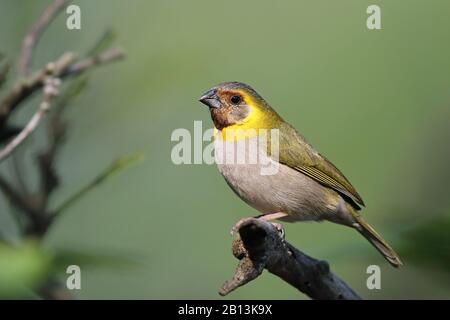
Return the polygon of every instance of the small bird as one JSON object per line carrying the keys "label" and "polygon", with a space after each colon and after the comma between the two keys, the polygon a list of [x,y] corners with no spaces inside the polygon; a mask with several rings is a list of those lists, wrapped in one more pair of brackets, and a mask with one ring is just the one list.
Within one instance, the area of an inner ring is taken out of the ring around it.
{"label": "small bird", "polygon": [[[232,190],[243,200],[262,214],[258,217],[268,221],[279,220],[288,222],[305,221],[329,221],[354,228],[367,239],[384,257],[391,265],[398,268],[403,264],[398,255],[370,225],[364,221],[359,212],[364,205],[362,198],[346,178],[332,163],[319,153],[290,125],[250,86],[239,82],[226,82],[213,87],[200,97],[199,101],[208,107],[215,127],[214,142],[216,162],[219,170]],[[275,128],[278,134],[278,154],[271,152],[272,141],[261,148],[250,148],[253,142],[260,137],[260,132],[266,132]],[[262,166],[268,163],[277,164],[277,171],[273,174],[262,174]],[[243,151],[249,153],[245,159],[257,156],[260,160],[256,162],[244,161],[235,161]],[[231,157],[234,161],[217,161],[219,153],[227,154],[232,151],[237,154]]]}

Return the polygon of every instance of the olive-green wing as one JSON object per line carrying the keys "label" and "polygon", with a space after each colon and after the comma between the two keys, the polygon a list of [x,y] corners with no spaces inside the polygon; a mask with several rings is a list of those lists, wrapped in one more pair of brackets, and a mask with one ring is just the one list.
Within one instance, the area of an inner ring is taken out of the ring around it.
{"label": "olive-green wing", "polygon": [[333,189],[351,200],[357,208],[364,206],[363,200],[351,184],[340,171],[329,161],[315,150],[293,127],[284,122],[280,127],[279,138],[279,162],[288,166],[304,174],[325,186]]}

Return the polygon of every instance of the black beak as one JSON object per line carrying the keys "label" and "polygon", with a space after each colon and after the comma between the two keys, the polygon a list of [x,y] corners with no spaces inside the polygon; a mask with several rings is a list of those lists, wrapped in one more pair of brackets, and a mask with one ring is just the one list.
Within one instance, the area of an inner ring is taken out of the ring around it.
{"label": "black beak", "polygon": [[219,108],[221,107],[221,103],[217,95],[217,90],[215,89],[211,89],[201,96],[199,100],[202,103],[211,108]]}

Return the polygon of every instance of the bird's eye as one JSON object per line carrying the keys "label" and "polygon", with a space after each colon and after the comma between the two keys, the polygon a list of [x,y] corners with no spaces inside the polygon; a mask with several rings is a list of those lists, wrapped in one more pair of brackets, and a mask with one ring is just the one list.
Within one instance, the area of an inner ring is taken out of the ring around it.
{"label": "bird's eye", "polygon": [[241,102],[241,97],[236,95],[231,97],[231,102],[236,105]]}

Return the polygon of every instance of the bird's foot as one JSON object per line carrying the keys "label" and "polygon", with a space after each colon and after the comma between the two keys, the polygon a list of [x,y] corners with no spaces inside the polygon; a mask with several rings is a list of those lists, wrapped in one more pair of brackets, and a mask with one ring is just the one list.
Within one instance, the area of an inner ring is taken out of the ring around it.
{"label": "bird's foot", "polygon": [[285,232],[283,226],[281,224],[273,222],[270,222],[276,229],[279,235],[282,239],[285,239]]}

